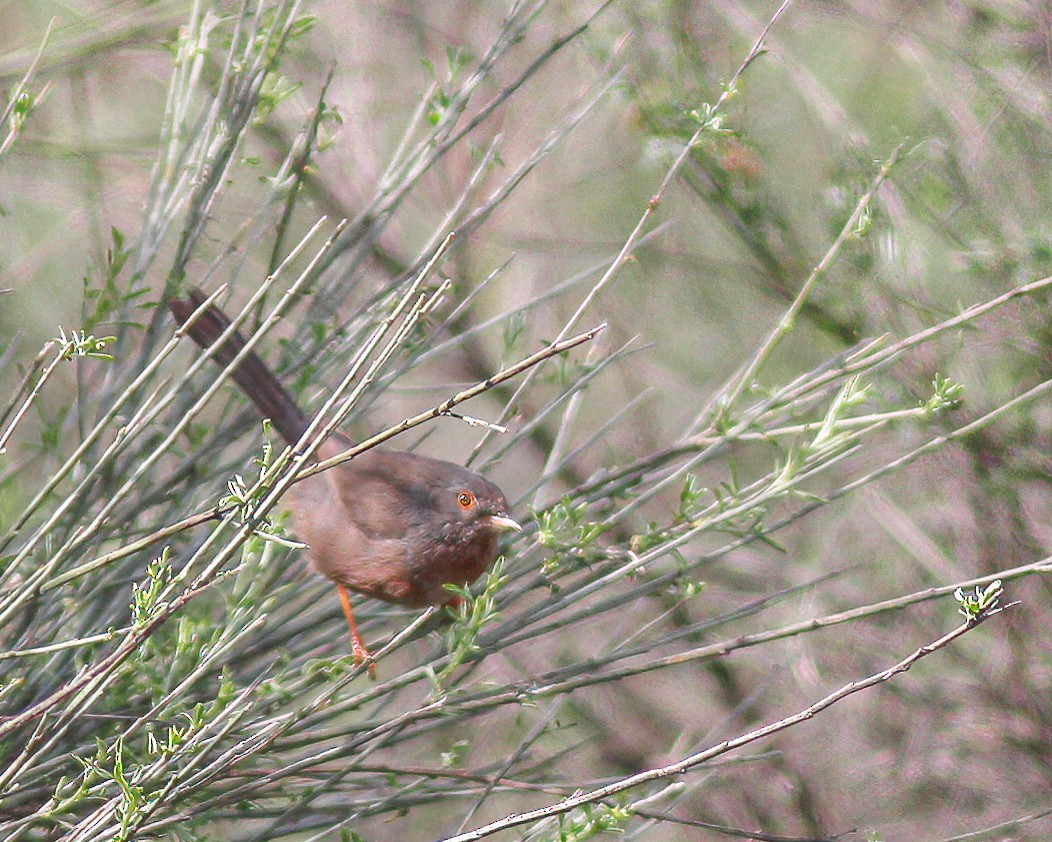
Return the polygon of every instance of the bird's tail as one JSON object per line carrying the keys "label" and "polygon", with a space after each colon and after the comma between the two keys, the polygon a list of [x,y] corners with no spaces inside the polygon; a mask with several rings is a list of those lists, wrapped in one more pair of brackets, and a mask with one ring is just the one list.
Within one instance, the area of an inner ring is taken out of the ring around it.
{"label": "bird's tail", "polygon": [[[234,380],[265,418],[269,418],[273,426],[287,443],[294,445],[308,426],[309,421],[267,366],[253,351],[242,359],[232,374]],[[230,325],[231,321],[221,309],[213,304],[207,308],[185,332],[202,348],[209,348]],[[204,302],[206,296],[197,288],[189,288],[184,298],[170,297],[166,304],[180,325],[184,325],[193,312]],[[243,336],[235,331],[213,355],[214,362],[223,367],[227,366],[246,344]]]}

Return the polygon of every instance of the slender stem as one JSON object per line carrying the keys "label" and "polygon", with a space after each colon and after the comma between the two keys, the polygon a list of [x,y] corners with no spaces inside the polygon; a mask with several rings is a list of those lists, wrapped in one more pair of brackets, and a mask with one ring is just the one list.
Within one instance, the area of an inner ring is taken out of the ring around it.
{"label": "slender stem", "polygon": [[[645,232],[652,217],[661,203],[668,189],[694,150],[710,130],[709,124],[700,126],[686,143],[666,172],[657,190],[648,202],[636,224],[607,270],[581,301],[575,311],[557,334],[556,341],[562,340],[577,324],[596,298],[611,282],[623,266]],[[761,53],[767,36],[773,26],[788,7],[792,0],[784,0],[771,18],[736,71],[711,110],[712,115],[718,113],[730,98],[738,81],[744,72]],[[503,422],[520,397],[533,381],[528,376],[516,390],[497,422]],[[473,450],[471,458],[475,458],[492,435],[487,431]]]}
{"label": "slender stem", "polygon": [[[36,382],[13,416],[8,426],[0,435],[0,454],[4,453],[6,445],[18,424],[40,393],[44,385],[57,367],[65,358],[74,345],[71,341],[60,346],[51,362],[44,368]],[[53,347],[56,343],[52,340],[45,344],[45,350],[49,347]]]}
{"label": "slender stem", "polygon": [[564,799],[550,806],[508,816],[469,832],[446,838],[443,842],[474,842],[503,830],[560,815],[587,804],[599,802],[619,793],[640,785],[682,774],[711,759],[809,720],[841,700],[860,691],[868,689],[906,672],[920,659],[945,647],[975,627],[978,623],[966,622],[930,644],[921,647],[891,667],[861,680],[851,682],[797,713],[746,733],[689,756],[677,762],[636,774],[599,788]]}
{"label": "slender stem", "polygon": [[364,451],[380,444],[407,430],[447,413],[455,406],[481,394],[550,358],[592,339],[607,327],[605,322],[591,329],[568,339],[552,343],[545,348],[511,366],[504,368],[485,380],[457,393],[442,403],[428,410],[405,419],[392,427],[365,440],[361,443],[302,472],[301,478],[313,475],[349,460]]}
{"label": "slender stem", "polygon": [[730,410],[746,388],[751,386],[756,376],[782,340],[795,326],[796,318],[817,282],[825,273],[857,226],[858,222],[880,187],[896,164],[905,142],[898,145],[884,163],[864,194],[860,197],[854,209],[835,240],[812,271],[784,314],[741,373],[732,384],[716,393],[701,415],[703,427],[710,428],[718,417]]}

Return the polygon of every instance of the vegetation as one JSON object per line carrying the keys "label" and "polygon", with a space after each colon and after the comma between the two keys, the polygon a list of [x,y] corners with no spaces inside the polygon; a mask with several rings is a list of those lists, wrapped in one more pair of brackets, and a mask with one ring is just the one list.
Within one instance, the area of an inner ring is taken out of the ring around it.
{"label": "vegetation", "polygon": [[[0,67],[7,88],[0,151],[0,715],[0,840],[583,840],[610,833],[661,839],[1046,839],[1050,833],[1049,573],[1052,220],[1050,20],[1039,4],[690,3],[314,4],[282,0],[63,5],[34,2],[7,7]],[[162,297],[191,283],[211,294],[308,409],[367,448],[384,441],[472,465],[503,487],[525,529],[453,609],[416,612],[361,599],[355,612],[379,662],[376,682],[354,663],[337,595],[310,569],[281,504],[305,460],[280,448],[223,371],[175,329]]]}

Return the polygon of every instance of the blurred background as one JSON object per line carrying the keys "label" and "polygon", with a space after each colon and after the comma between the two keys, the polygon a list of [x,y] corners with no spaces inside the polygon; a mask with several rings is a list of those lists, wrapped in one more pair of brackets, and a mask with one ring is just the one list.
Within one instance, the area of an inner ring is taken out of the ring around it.
{"label": "blurred background", "polygon": [[[1019,286],[1046,278],[1052,264],[1052,4],[1042,2],[814,2],[791,3],[721,109],[721,131],[708,132],[674,176],[630,257],[588,305],[575,328],[610,323],[598,341],[541,370],[532,389],[499,388],[464,409],[512,428],[496,438],[448,420],[400,438],[399,444],[483,469],[508,492],[523,520],[566,500],[587,502],[586,518],[599,522],[669,475],[676,480],[613,521],[588,565],[570,571],[565,590],[595,582],[681,504],[683,443],[705,433],[706,408],[760,348],[898,146],[890,175],[799,311],[795,323],[740,399],[745,406],[842,365],[844,352],[881,337],[886,348]],[[235,310],[319,217],[353,220],[308,291],[261,348],[306,406],[318,406],[369,323],[369,311],[456,227],[459,239],[440,269],[454,283],[440,319],[356,410],[349,431],[360,437],[426,408],[556,337],[621,250],[699,122],[690,114],[719,99],[778,5],[755,1],[552,3],[307,3],[296,13],[313,17],[288,43],[251,124],[183,267],[185,279],[208,290],[227,282]],[[1050,554],[1050,406],[1046,394],[1012,407],[991,423],[898,467],[897,458],[1010,402],[1052,375],[1048,289],[1039,289],[908,348],[864,374],[867,413],[889,413],[927,401],[937,372],[965,387],[959,410],[879,426],[793,493],[762,504],[754,522],[694,535],[646,568],[609,585],[616,595],[682,566],[700,587],[685,600],[664,579],[636,599],[583,614],[565,629],[552,621],[481,662],[460,687],[509,686],[557,668],[572,674],[619,646],[646,644],[633,663],[1036,562]],[[1043,840],[1051,835],[1052,767],[1049,581],[1040,575],[1007,583],[1005,599],[1022,603],[897,678],[722,762],[682,776],[688,788],[624,827],[639,839],[725,838],[684,819],[786,838]],[[0,162],[0,375],[7,394],[58,326],[115,336],[121,361],[173,327],[155,307],[180,255],[184,207],[173,198],[170,227],[155,224],[174,59],[196,5],[172,0],[62,3],[0,2],[0,76],[10,92],[31,66],[52,17],[57,17],[31,89],[49,88]],[[491,772],[528,745],[526,779],[548,789],[502,793],[484,802],[467,826],[666,763],[799,710],[843,684],[888,667],[960,622],[949,597],[702,661],[595,683],[528,707],[504,706],[377,749],[355,784],[316,796],[313,781],[287,783],[246,822],[204,798],[197,838],[307,838],[430,839],[455,832],[475,792],[403,802],[346,825],[351,805],[383,797],[383,768],[428,766],[463,740],[459,769]],[[159,473],[148,505],[123,510],[93,552],[174,519],[169,508],[209,501],[259,446],[258,424],[230,387]],[[10,523],[102,406],[119,374],[60,368],[0,465],[0,523]],[[283,602],[231,663],[237,686],[311,659],[340,656],[336,598],[296,560],[275,573]],[[777,472],[791,446],[758,420],[756,441],[733,440],[691,469],[698,486],[731,496]],[[501,610],[515,633],[558,587],[535,575],[553,555],[574,553],[537,531],[510,552],[514,600]],[[199,18],[218,33],[183,105],[194,120],[218,89],[232,4],[217,4]],[[304,136],[323,95],[317,151],[296,173],[297,202],[285,219],[277,172]],[[430,147],[442,152],[412,177],[391,164],[441,122],[468,90],[471,104]],[[108,579],[115,628],[149,556],[140,554]],[[433,630],[380,665],[386,679],[432,656],[443,632]],[[403,628],[415,614],[363,602],[366,630],[375,640]],[[309,748],[309,736],[246,764],[242,775],[262,775]],[[369,709],[368,722],[422,703],[426,684]],[[799,404],[773,426],[821,420],[840,381],[822,401]],[[603,478],[643,461],[633,483],[604,499]],[[108,310],[91,310],[109,281],[134,295]],[[182,349],[163,371],[174,377],[193,357]],[[548,411],[568,382],[588,384]],[[223,612],[220,598],[202,608],[201,623]],[[847,489],[874,470],[883,477]]]}

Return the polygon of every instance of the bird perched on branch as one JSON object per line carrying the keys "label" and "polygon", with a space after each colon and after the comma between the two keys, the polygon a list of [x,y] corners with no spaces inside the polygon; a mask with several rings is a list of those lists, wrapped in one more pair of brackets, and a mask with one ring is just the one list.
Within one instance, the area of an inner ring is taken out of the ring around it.
{"label": "bird perched on branch", "polygon": [[[372,659],[354,621],[348,590],[405,606],[422,607],[452,603],[444,584],[469,585],[495,561],[501,532],[522,529],[508,514],[507,499],[498,487],[474,471],[447,461],[376,446],[339,465],[295,483],[290,493],[295,533],[307,545],[312,566],[336,585],[351,634],[356,665]],[[232,373],[234,381],[288,444],[295,447],[310,422],[258,355],[249,352]],[[210,348],[231,323],[225,313],[213,303],[185,331],[201,348]],[[206,301],[203,292],[190,288],[183,297],[168,297],[167,306],[181,326]],[[225,368],[245,346],[245,339],[236,332],[212,353],[216,363]],[[348,438],[336,432],[316,451],[322,461],[352,447]]]}

